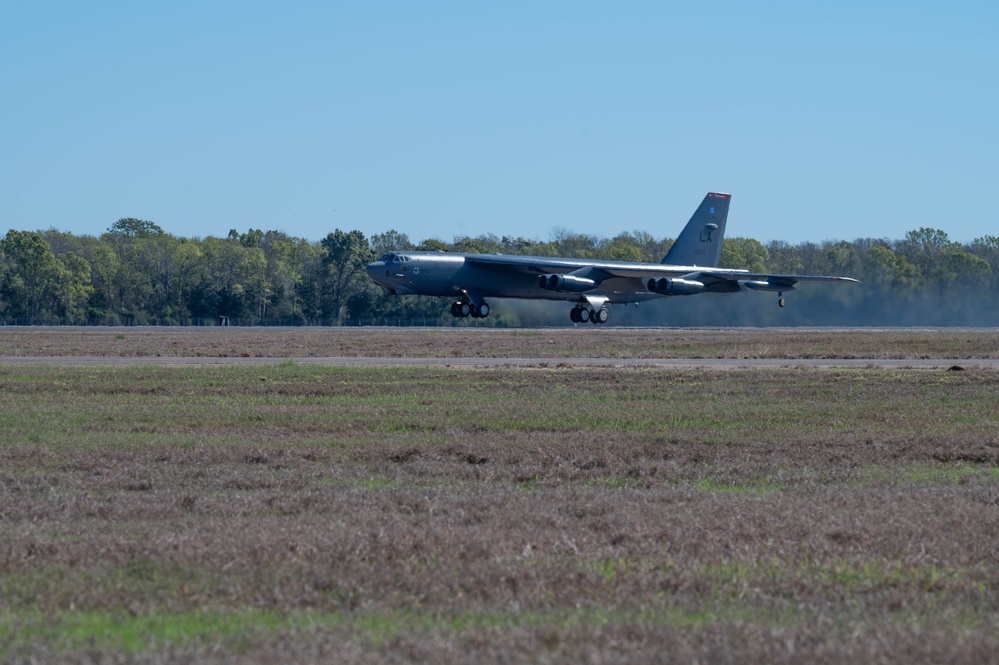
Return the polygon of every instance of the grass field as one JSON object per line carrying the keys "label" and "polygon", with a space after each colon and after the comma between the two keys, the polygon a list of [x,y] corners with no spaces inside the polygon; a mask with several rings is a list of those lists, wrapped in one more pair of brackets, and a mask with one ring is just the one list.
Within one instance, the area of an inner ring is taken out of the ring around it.
{"label": "grass field", "polygon": [[414,328],[183,328],[177,327],[75,328],[0,327],[0,356],[253,357],[410,357],[573,358],[825,358],[842,359],[999,358],[999,329],[874,330],[858,329],[641,329],[590,326],[552,329]]}
{"label": "grass field", "polygon": [[[409,662],[480,661],[637,662],[990,662],[999,650],[999,375],[995,370],[835,369],[650,369],[558,367],[536,369],[352,368],[306,366],[290,361],[267,367],[0,367],[0,662]],[[773,347],[822,346],[820,341],[769,333]]]}

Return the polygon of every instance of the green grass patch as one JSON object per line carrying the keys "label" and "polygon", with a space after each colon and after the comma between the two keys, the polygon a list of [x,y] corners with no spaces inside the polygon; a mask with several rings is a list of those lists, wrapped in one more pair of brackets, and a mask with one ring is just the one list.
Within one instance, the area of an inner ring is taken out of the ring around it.
{"label": "green grass patch", "polygon": [[700,629],[739,622],[763,628],[794,625],[798,620],[788,613],[756,611],[731,603],[694,608],[671,607],[659,609],[606,606],[589,606],[564,610],[539,608],[491,609],[447,613],[411,610],[326,612],[309,610],[280,613],[252,608],[194,610],[186,612],[162,612],[138,616],[122,611],[91,610],[83,611],[68,610],[44,614],[0,613],[0,658],[20,658],[36,652],[55,657],[76,654],[112,654],[129,657],[195,646],[221,648],[238,655],[256,644],[286,633],[306,637],[319,632],[340,635],[367,649],[380,650],[406,634],[414,638],[438,638],[460,643],[465,636],[484,631],[493,634],[522,629],[541,629],[549,633],[569,632],[579,628],[594,630],[611,626],[665,626]]}
{"label": "green grass patch", "polygon": [[782,486],[766,479],[757,479],[756,481],[748,483],[736,483],[720,481],[712,478],[706,478],[695,481],[694,486],[701,490],[712,492],[738,493],[751,494],[765,494],[780,491]]}
{"label": "green grass patch", "polygon": [[183,612],[159,612],[139,617],[123,610],[81,609],[42,614],[27,612],[0,614],[0,649],[0,657],[26,653],[41,648],[46,652],[60,654],[90,652],[119,653],[131,656],[172,646],[182,646],[193,642],[218,644],[237,649],[249,643],[255,637],[287,629],[295,623],[292,618],[269,611],[253,609],[201,610]]}
{"label": "green grass patch", "polygon": [[676,434],[724,441],[748,437],[774,439],[832,433],[848,437],[862,430],[868,436],[897,437],[900,431],[926,434],[959,433],[982,434],[999,410],[999,392],[989,383],[959,374],[943,380],[917,372],[890,374],[875,370],[783,372],[777,369],[706,373],[692,370],[599,370],[544,371],[395,368],[335,368],[288,363],[268,367],[176,368],[146,367],[24,368],[0,368],[0,389],[5,393],[5,409],[0,418],[5,440],[70,445],[148,434],[167,442],[173,437],[210,436],[219,431],[252,438],[261,424],[280,427],[298,436],[314,433],[337,435],[350,432],[429,433],[445,430],[483,432],[600,432],[666,436]]}

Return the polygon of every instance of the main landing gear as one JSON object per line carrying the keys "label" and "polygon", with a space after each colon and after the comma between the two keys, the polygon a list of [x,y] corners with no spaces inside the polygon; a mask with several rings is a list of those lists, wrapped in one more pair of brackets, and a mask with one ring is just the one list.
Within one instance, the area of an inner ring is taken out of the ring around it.
{"label": "main landing gear", "polygon": [[451,312],[454,317],[458,318],[462,318],[470,316],[474,318],[485,318],[490,313],[490,306],[483,300],[477,305],[473,303],[461,301],[455,301],[451,307]]}
{"label": "main landing gear", "polygon": [[577,305],[570,312],[570,318],[573,323],[580,323],[589,321],[595,324],[601,324],[606,323],[609,317],[609,312],[605,307],[601,307],[599,310]]}
{"label": "main landing gear", "polygon": [[778,303],[779,307],[783,308],[786,304],[785,299],[783,296],[783,292],[779,292],[778,295]]}

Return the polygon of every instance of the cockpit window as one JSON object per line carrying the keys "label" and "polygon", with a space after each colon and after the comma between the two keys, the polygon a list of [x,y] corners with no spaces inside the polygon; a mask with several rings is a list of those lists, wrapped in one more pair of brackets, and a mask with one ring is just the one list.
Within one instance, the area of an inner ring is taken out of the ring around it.
{"label": "cockpit window", "polygon": [[410,257],[401,255],[395,252],[390,252],[383,255],[379,260],[385,263],[404,263],[410,261]]}

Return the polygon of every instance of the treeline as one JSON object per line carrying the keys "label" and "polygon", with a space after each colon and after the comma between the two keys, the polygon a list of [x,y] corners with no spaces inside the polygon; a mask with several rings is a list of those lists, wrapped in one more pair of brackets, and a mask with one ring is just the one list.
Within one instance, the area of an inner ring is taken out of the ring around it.
{"label": "treeline", "polygon": [[[173,236],[151,221],[121,218],[99,237],[57,231],[9,231],[0,243],[0,324],[176,325],[217,324],[221,316],[239,325],[324,325],[406,323],[453,325],[568,325],[568,309],[551,303],[497,301],[487,321],[453,320],[444,298],[386,296],[365,274],[364,266],[388,250],[445,250],[659,262],[673,241],[643,232],[623,233],[610,239],[558,230],[548,242],[488,235],[413,243],[403,234],[392,231],[367,237],[361,232],[335,230],[317,243],[276,231],[232,231],[224,238],[187,239]],[[612,322],[631,325],[774,325],[999,326],[999,236],[985,236],[967,244],[951,242],[942,230],[921,228],[898,240],[877,239],[793,244],[777,241],[764,244],[749,238],[728,238],[723,243],[722,266],[761,272],[851,276],[863,284],[803,284],[788,297],[789,307],[780,311],[767,295],[677,297],[612,310]]]}

